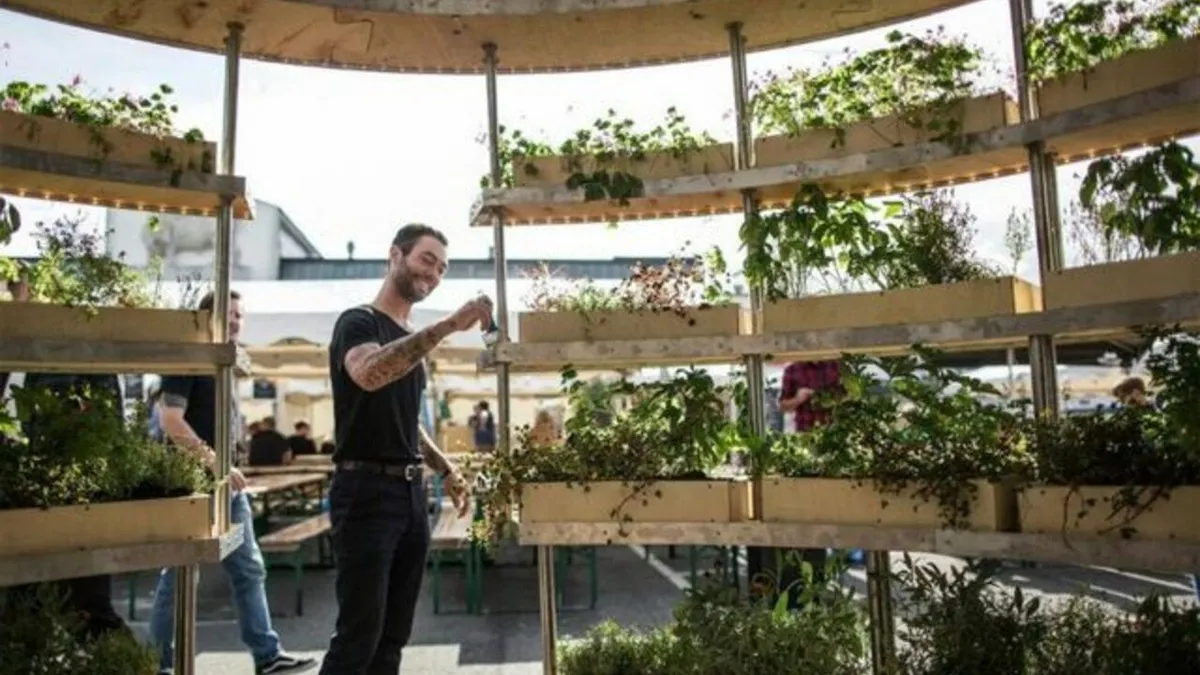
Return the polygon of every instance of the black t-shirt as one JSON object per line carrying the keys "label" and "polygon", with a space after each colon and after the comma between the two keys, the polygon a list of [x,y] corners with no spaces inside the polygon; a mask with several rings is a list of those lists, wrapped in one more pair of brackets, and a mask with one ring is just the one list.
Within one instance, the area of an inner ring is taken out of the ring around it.
{"label": "black t-shirt", "polygon": [[252,436],[249,447],[249,466],[279,466],[283,464],[284,456],[289,449],[289,445],[286,438],[277,431],[268,429],[260,431]]}
{"label": "black t-shirt", "polygon": [[310,438],[304,437],[297,435],[293,435],[288,438],[288,444],[294,456],[305,455],[317,455],[317,447],[314,441]]}
{"label": "black t-shirt", "polygon": [[330,344],[330,373],[334,406],[336,448],[333,461],[359,460],[404,463],[417,463],[421,461],[419,437],[420,412],[425,388],[425,372],[421,363],[406,375],[374,392],[365,391],[353,382],[344,365],[345,354],[356,346],[373,342],[383,345],[411,334],[388,316],[370,307],[360,306],[343,312],[336,322]]}
{"label": "black t-shirt", "polygon": [[[168,375],[162,377],[161,390],[163,396],[173,395],[185,398],[187,402],[184,418],[200,439],[211,447],[215,448],[216,399],[215,394],[215,378],[208,376],[182,376]],[[235,418],[233,424],[236,430],[240,422]],[[235,457],[234,465],[238,464]]]}

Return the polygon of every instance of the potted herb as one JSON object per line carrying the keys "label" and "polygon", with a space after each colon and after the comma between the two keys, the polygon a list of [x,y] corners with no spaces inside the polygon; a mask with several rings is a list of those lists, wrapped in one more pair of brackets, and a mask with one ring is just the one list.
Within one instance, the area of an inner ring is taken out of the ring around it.
{"label": "potted herb", "polygon": [[830,421],[805,433],[779,437],[767,453],[768,473],[762,484],[763,519],[769,522],[920,528],[945,528],[997,531],[1015,530],[1014,494],[1008,479],[1022,471],[1024,459],[1020,450],[1018,417],[986,399],[999,397],[999,392],[982,382],[931,364],[937,353],[917,347],[917,356],[879,358],[845,355],[842,360],[844,394],[823,397],[831,410]]}
{"label": "potted herb", "polygon": [[921,36],[891,31],[886,46],[834,63],[828,59],[817,71],[794,70],[781,74],[769,73],[755,83],[751,103],[752,115],[760,136],[754,144],[757,166],[774,166],[845,156],[916,143],[934,141],[953,142],[965,135],[1004,126],[1020,120],[1017,108],[1003,93],[982,94],[978,83],[985,78],[985,55],[980,49],[969,46],[964,39],[948,37],[940,29]]}
{"label": "potted herb", "polygon": [[1046,308],[1086,306],[1129,301],[1161,299],[1194,293],[1200,286],[1200,167],[1191,148],[1171,141],[1134,158],[1124,157],[1102,158],[1091,163],[1080,187],[1079,200],[1081,215],[1089,219],[1105,240],[1129,242],[1148,257],[1069,268],[1047,275],[1044,281]]}
{"label": "potted herb", "polygon": [[716,249],[702,260],[673,256],[661,267],[637,264],[631,268],[629,276],[613,289],[602,289],[590,281],[569,281],[556,278],[544,267],[531,273],[533,288],[526,301],[532,310],[518,315],[518,339],[524,343],[621,340],[735,336],[741,332],[746,315],[728,291],[724,260]]}
{"label": "potted herb", "polygon": [[564,187],[583,190],[588,200],[605,199],[627,204],[630,199],[641,195],[644,181],[734,170],[733,147],[732,143],[717,143],[710,135],[693,131],[682,114],[672,107],[668,109],[665,121],[646,132],[636,130],[633,120],[622,117],[612,110],[553,149],[548,144],[532,140],[519,131],[503,132],[501,139],[501,159],[510,163],[511,168],[506,170],[505,187]]}
{"label": "potted herb", "polygon": [[[1038,288],[1014,276],[1002,275],[999,269],[974,254],[975,216],[946,192],[922,193],[877,205],[855,197],[825,194],[819,187],[805,185],[788,208],[760,215],[745,222],[741,234],[746,250],[745,272],[748,281],[763,286],[769,299],[763,310],[763,327],[766,333],[925,323],[1014,314],[1041,310]],[[814,293],[821,288],[830,294]]]}
{"label": "potted herb", "polygon": [[584,384],[570,371],[565,372],[565,388],[570,400],[563,441],[538,439],[527,428],[521,431],[511,452],[496,457],[483,468],[484,482],[490,486],[482,496],[490,535],[498,534],[507,519],[508,505],[519,502],[521,525],[563,523],[612,523],[615,534],[630,522],[724,522],[749,517],[749,482],[715,476],[737,443],[738,435],[728,413],[729,393],[702,370],[681,370],[670,380],[637,385],[626,381]]}
{"label": "potted herb", "polygon": [[0,92],[0,144],[32,149],[43,152],[152,168],[168,171],[214,173],[216,150],[215,143],[205,142],[198,128],[180,134],[173,124],[178,108],[171,100],[172,88],[164,84],[148,95],[89,94],[83,90],[82,78],[76,77],[72,82],[54,87],[18,81],[8,83]]}

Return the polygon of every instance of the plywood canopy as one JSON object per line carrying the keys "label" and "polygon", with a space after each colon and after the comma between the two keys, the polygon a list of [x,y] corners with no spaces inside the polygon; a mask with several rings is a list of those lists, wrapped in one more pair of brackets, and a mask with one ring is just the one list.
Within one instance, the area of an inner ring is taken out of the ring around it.
{"label": "plywood canopy", "polygon": [[250,58],[307,65],[419,73],[483,73],[483,44],[497,44],[500,73],[557,72],[628,67],[714,58],[729,53],[728,23],[741,21],[749,52],[774,48],[846,34],[963,5],[967,0],[520,0],[127,0],[0,0],[0,7],[125,36],[176,46],[222,52],[229,22],[244,24],[243,53]]}

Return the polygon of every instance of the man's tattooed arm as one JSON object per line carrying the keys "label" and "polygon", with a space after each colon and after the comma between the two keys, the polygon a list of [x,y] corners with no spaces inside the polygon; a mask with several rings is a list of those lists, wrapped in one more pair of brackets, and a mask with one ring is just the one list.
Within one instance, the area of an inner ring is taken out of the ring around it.
{"label": "man's tattooed arm", "polygon": [[178,394],[164,393],[159,404],[161,413],[161,422],[163,430],[175,443],[198,457],[210,466],[216,463],[216,452],[204,442],[186,420],[184,416],[188,405],[188,398]]}
{"label": "man's tattooed arm", "polygon": [[376,343],[361,344],[347,351],[344,362],[347,373],[358,386],[367,391],[375,391],[399,379],[421,364],[426,356],[443,340],[456,330],[450,320],[443,320],[426,328],[383,345]]}
{"label": "man's tattooed arm", "polygon": [[433,440],[429,435],[423,426],[419,426],[419,434],[422,453],[425,464],[439,473],[444,474],[455,469],[454,465],[450,461],[441,451]]}

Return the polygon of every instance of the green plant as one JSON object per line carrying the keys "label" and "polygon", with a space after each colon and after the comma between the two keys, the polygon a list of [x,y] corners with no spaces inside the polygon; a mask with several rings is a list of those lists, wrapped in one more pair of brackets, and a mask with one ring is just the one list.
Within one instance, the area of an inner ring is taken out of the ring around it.
{"label": "green plant", "polygon": [[[33,116],[57,119],[86,126],[92,129],[92,142],[104,156],[112,151],[111,141],[102,133],[104,129],[113,128],[161,137],[172,136],[178,133],[174,126],[174,117],[179,108],[169,100],[174,91],[169,85],[163,84],[146,97],[127,93],[119,96],[87,94],[82,89],[83,79],[77,76],[68,84],[61,84],[54,87],[20,81],[9,82],[0,92],[0,110]],[[196,166],[190,159],[187,164],[180,164],[168,148],[160,147],[151,151],[151,158],[158,167],[212,172],[215,159],[207,151]],[[201,143],[204,139],[199,129],[193,128],[178,135],[187,143]],[[28,131],[31,137],[39,132],[37,126],[31,126]]]}
{"label": "green plant", "polygon": [[1176,142],[1169,142],[1135,158],[1123,156],[1101,158],[1090,163],[1080,188],[1079,199],[1081,206],[1095,218],[1107,239],[1133,239],[1149,253],[1161,255],[1200,248],[1200,168],[1191,149]]}
{"label": "green plant", "polygon": [[933,133],[938,140],[953,138],[962,128],[953,105],[979,92],[978,84],[984,76],[985,57],[982,50],[968,46],[964,39],[948,37],[939,29],[921,36],[894,31],[887,35],[887,46],[866,52],[835,65],[828,60],[816,71],[794,69],[782,74],[768,73],[753,85],[751,112],[759,133],[797,135],[807,130],[825,128],[836,130],[835,146],[844,144],[845,127],[861,121],[895,115],[911,126]]}
{"label": "green plant", "polygon": [[948,528],[962,528],[968,523],[977,489],[974,481],[1000,481],[1025,472],[1028,459],[1021,449],[1019,418],[1011,409],[990,403],[985,398],[1000,399],[1000,392],[987,384],[935,364],[938,352],[914,345],[914,356],[875,358],[852,355],[842,355],[842,394],[822,395],[821,404],[832,409],[830,421],[800,435],[779,437],[767,458],[774,473],[794,477],[832,477],[870,481],[883,495],[908,495],[937,505],[939,516]]}
{"label": "green plant", "polygon": [[1040,83],[1068,73],[1086,71],[1101,62],[1114,59],[1130,52],[1158,47],[1170,41],[1192,37],[1200,30],[1200,4],[1193,0],[1074,0],[1069,3],[1056,3],[1051,6],[1048,16],[1032,25],[1025,35],[1028,76],[1031,83]]}

